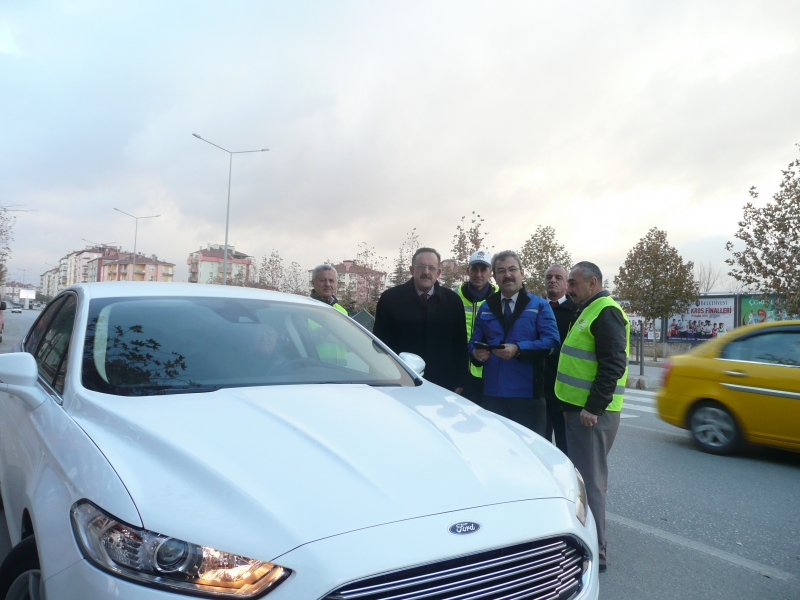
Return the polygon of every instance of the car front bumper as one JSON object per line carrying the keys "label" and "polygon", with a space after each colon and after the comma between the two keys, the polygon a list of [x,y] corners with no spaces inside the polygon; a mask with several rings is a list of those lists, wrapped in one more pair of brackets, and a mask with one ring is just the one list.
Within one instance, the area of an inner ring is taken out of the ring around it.
{"label": "car front bumper", "polygon": [[[545,538],[571,536],[587,549],[588,565],[581,577],[582,590],[575,600],[595,600],[599,595],[596,528],[592,515],[588,515],[586,526],[581,525],[574,515],[574,505],[562,499],[544,499],[513,502],[445,513],[372,527],[334,536],[303,545],[273,559],[275,563],[293,570],[293,574],[265,597],[271,600],[294,600],[298,598],[320,599],[345,584],[382,573]],[[46,580],[46,597],[52,600],[98,600],[112,598],[119,600],[164,600],[188,596],[149,587],[121,579],[99,570],[84,559]],[[471,535],[453,535],[448,530],[451,525],[462,521],[472,521],[480,524],[480,530]]]}

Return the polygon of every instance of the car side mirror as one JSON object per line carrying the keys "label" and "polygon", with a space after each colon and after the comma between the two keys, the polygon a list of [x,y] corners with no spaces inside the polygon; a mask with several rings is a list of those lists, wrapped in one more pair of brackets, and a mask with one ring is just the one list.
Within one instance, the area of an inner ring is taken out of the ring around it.
{"label": "car side mirror", "polygon": [[38,367],[36,361],[32,355],[26,352],[15,352],[6,354],[0,354],[0,391],[20,397],[33,410],[42,404],[47,399],[48,394],[38,386]]}
{"label": "car side mirror", "polygon": [[424,376],[425,366],[425,361],[419,356],[413,353],[405,352],[401,352],[399,356],[409,368],[420,376]]}

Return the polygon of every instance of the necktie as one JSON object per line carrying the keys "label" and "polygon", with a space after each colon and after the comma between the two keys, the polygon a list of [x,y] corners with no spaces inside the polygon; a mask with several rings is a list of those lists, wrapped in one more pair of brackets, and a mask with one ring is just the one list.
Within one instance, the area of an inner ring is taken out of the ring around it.
{"label": "necktie", "polygon": [[504,298],[503,300],[504,306],[504,310],[503,310],[505,325],[508,326],[510,322],[512,316],[511,303],[511,298]]}
{"label": "necktie", "polygon": [[551,307],[552,308],[556,308],[559,304],[559,302],[558,301],[554,301],[550,300],[549,303]]}
{"label": "necktie", "polygon": [[422,293],[421,292],[420,297],[424,304],[428,299],[428,294],[426,293]]}

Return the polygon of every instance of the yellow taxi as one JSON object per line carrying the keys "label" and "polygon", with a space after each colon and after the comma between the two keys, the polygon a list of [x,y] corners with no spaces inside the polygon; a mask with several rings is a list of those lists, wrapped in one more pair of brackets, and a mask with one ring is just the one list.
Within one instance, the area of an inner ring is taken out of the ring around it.
{"label": "yellow taxi", "polygon": [[665,368],[662,386],[657,395],[657,407],[660,418],[668,423],[691,430],[695,441],[702,450],[716,454],[730,454],[746,442],[800,451],[800,321],[778,321],[742,327],[702,344],[687,354],[670,358]]}

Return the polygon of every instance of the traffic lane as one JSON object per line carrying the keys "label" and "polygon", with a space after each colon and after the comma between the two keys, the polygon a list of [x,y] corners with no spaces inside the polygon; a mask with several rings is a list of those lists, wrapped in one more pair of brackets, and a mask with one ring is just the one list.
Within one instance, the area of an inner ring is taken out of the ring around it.
{"label": "traffic lane", "polygon": [[689,433],[661,422],[654,413],[642,409],[655,405],[653,395],[638,391],[627,395],[619,432],[609,459],[610,468],[606,534],[609,540],[609,571],[601,579],[602,599],[654,597],[677,598],[800,598],[800,525],[791,508],[800,488],[800,454],[753,448],[736,457],[716,457],[695,450]]}
{"label": "traffic lane", "polygon": [[10,351],[13,346],[24,337],[41,311],[39,310],[23,310],[22,313],[11,313],[10,309],[3,311],[4,323],[3,339],[0,343],[0,353],[6,353]]}
{"label": "traffic lane", "polygon": [[646,413],[635,419],[624,419],[609,460],[609,511],[688,538],[694,539],[731,553],[800,575],[800,543],[800,515],[792,509],[800,495],[800,454],[785,451],[752,447],[735,456],[727,457],[712,455],[696,450],[689,432],[665,424],[655,415]]}

